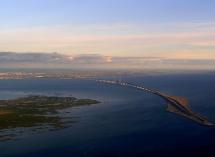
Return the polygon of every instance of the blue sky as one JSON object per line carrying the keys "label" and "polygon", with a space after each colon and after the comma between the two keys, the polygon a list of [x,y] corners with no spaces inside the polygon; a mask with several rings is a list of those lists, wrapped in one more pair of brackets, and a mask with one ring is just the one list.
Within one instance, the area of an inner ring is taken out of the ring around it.
{"label": "blue sky", "polygon": [[[0,0],[0,36],[0,51],[32,51],[51,52],[55,51],[70,54],[81,54],[98,53],[104,55],[121,55],[130,56],[128,55],[143,56],[158,55],[178,57],[183,57],[184,54],[189,54],[184,57],[197,58],[206,57],[209,55],[215,56],[212,52],[215,46],[213,40],[215,21],[215,0]],[[182,38],[180,33],[184,34]]]}
{"label": "blue sky", "polygon": [[65,25],[81,23],[81,24],[92,23],[142,23],[151,24],[171,22],[171,23],[186,22],[210,22],[215,20],[215,13],[214,9],[215,5],[215,1],[211,0],[0,0],[0,11],[1,25],[4,25],[12,27],[17,26],[33,26],[56,25]]}

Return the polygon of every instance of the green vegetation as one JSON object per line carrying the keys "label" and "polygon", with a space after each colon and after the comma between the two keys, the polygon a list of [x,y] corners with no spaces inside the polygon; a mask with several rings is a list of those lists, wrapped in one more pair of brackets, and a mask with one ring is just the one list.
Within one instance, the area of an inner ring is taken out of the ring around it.
{"label": "green vegetation", "polygon": [[95,104],[99,103],[98,101],[89,99],[79,99],[72,97],[66,97],[44,96],[29,96],[27,97],[20,98],[9,100],[0,100],[0,133],[3,131],[1,130],[27,127],[44,126],[46,127],[49,126],[56,129],[62,128],[66,126],[64,126],[63,117],[58,114],[60,110],[72,107],[87,105]]}

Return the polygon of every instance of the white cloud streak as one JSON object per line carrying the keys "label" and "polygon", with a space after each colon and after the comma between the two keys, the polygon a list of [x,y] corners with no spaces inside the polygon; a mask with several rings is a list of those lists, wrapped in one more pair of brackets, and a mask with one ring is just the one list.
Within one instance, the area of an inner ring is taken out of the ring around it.
{"label": "white cloud streak", "polygon": [[215,59],[213,49],[215,45],[215,24],[211,23],[182,23],[180,24],[166,24],[150,27],[143,24],[124,24],[102,25],[80,26],[72,26],[46,27],[28,28],[6,29],[0,30],[0,50],[5,51],[30,51],[53,52],[61,52],[70,55],[98,53],[102,55],[121,56],[131,56],[154,57],[156,56],[163,57],[191,59],[201,59],[202,56],[205,60],[209,56]]}

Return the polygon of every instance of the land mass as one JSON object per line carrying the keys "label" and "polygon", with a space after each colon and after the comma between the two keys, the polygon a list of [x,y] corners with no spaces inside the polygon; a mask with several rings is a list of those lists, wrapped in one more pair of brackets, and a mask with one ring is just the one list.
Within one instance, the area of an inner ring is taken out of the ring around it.
{"label": "land mass", "polygon": [[171,96],[161,92],[160,91],[144,87],[145,86],[140,86],[136,85],[126,82],[119,81],[103,80],[97,80],[98,82],[110,84],[117,85],[126,86],[124,87],[129,87],[144,91],[154,94],[161,97],[166,100],[168,104],[167,111],[183,116],[192,120],[202,125],[209,126],[213,126],[215,125],[214,123],[209,121],[208,118],[205,117],[193,111],[192,110],[189,106],[188,101],[186,98],[177,96]]}
{"label": "land mass", "polygon": [[[0,100],[0,133],[2,133],[4,129],[5,130],[19,128],[26,128],[38,126],[40,127],[44,126],[47,127],[49,126],[56,129],[63,128],[65,127],[65,123],[63,118],[57,113],[63,109],[64,109],[72,107],[76,107],[86,105],[90,105],[99,103],[98,101],[89,99],[78,99],[74,97],[67,97],[47,96],[33,95],[31,96],[27,96],[25,97],[8,100]],[[5,138],[12,137],[6,134],[6,135],[2,135],[0,136],[0,140]]]}
{"label": "land mass", "polygon": [[0,80],[15,79],[87,79],[100,77],[109,76],[121,76],[135,73],[137,72],[120,71],[112,70],[108,70],[102,71],[104,70],[82,71],[83,70],[77,71],[68,70],[62,71],[62,72],[58,70],[54,71],[40,71],[34,70],[34,72],[21,71],[7,72],[1,72],[0,70]]}

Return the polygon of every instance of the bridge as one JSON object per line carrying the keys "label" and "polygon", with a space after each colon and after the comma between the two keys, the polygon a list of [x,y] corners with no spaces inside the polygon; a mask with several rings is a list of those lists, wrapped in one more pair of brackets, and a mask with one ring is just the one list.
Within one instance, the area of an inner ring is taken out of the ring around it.
{"label": "bridge", "polygon": [[192,110],[189,106],[188,101],[186,98],[177,96],[171,96],[154,89],[151,89],[143,86],[139,86],[131,83],[121,81],[105,80],[96,80],[97,82],[114,85],[119,85],[121,86],[133,88],[150,93],[151,93],[160,97],[164,99],[168,104],[167,111],[174,113],[192,120],[202,125],[208,126],[212,126],[215,125],[213,122],[211,122],[205,117],[193,111]]}

